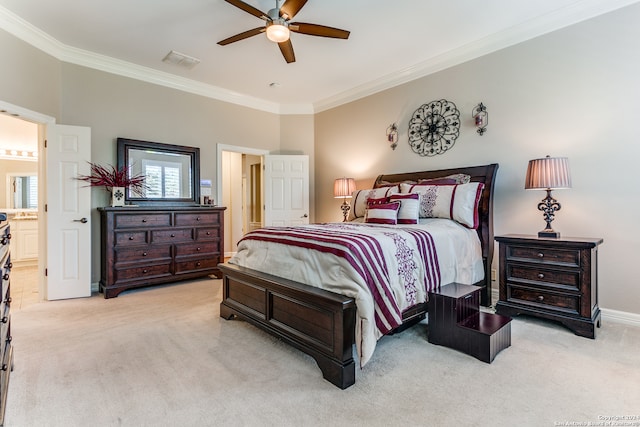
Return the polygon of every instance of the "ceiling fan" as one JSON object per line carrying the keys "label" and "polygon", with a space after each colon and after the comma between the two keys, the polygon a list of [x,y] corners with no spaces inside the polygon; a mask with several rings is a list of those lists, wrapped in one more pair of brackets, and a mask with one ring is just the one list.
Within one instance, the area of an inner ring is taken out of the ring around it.
{"label": "ceiling fan", "polygon": [[276,0],[276,7],[267,13],[264,13],[256,8],[240,0],[224,0],[227,2],[257,17],[266,21],[266,25],[243,32],[218,42],[218,44],[223,46],[266,32],[267,38],[272,41],[278,43],[281,52],[287,63],[295,62],[295,56],[292,44],[290,38],[290,31],[298,33],[316,36],[344,39],[348,39],[350,32],[348,31],[326,26],[314,24],[298,22],[291,22],[291,20],[302,8],[306,4],[308,0],[286,0],[283,5],[281,0]]}

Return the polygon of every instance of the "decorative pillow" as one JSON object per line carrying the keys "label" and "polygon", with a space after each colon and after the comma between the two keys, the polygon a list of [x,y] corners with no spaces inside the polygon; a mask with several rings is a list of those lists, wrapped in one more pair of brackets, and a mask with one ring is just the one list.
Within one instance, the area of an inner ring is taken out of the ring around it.
{"label": "decorative pillow", "polygon": [[420,205],[420,195],[417,193],[411,193],[407,194],[396,194],[392,195],[388,198],[390,202],[399,201],[400,203],[400,207],[398,211],[397,220],[397,224],[417,224],[418,222]]}
{"label": "decorative pillow", "polygon": [[370,199],[385,199],[390,195],[399,193],[399,189],[397,185],[390,187],[384,187],[375,189],[357,190],[352,194],[351,204],[351,208],[349,212],[349,220],[352,220],[356,218],[365,216],[367,208],[367,201]]}
{"label": "decorative pillow", "polygon": [[415,185],[408,189],[411,192],[420,194],[420,205],[419,216],[426,218],[445,218],[452,219],[469,228],[477,228],[479,224],[478,206],[484,185],[483,183],[472,182],[472,183],[453,185]]}
{"label": "decorative pillow", "polygon": [[369,204],[365,218],[365,222],[367,223],[388,224],[393,225],[397,224],[397,217],[400,206],[400,202],[388,202],[390,203],[378,204]]}
{"label": "decorative pillow", "polygon": [[440,185],[445,184],[465,184],[470,182],[470,175],[458,173],[459,174],[453,174],[446,176],[438,178],[422,179],[418,180],[418,184]]}

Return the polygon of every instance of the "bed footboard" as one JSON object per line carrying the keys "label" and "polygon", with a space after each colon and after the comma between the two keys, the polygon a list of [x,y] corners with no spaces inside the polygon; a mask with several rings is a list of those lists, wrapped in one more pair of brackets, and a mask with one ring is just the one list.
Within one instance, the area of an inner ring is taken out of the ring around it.
{"label": "bed footboard", "polygon": [[324,378],[344,390],[355,383],[355,364],[353,357],[354,334],[356,308],[355,299],[235,265],[220,264],[219,267],[223,274],[223,299],[220,306],[220,315],[227,320],[235,316],[251,323],[285,341],[314,358],[323,374]]}

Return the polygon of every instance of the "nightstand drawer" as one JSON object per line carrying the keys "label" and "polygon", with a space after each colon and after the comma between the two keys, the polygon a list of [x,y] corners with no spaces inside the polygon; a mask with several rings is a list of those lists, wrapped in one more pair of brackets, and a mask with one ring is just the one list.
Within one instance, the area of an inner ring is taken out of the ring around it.
{"label": "nightstand drawer", "polygon": [[541,268],[537,266],[530,266],[508,263],[506,267],[507,274],[506,278],[508,281],[515,280],[521,280],[546,283],[553,284],[557,284],[567,288],[574,288],[578,291],[580,284],[580,273],[577,271],[565,271]]}
{"label": "nightstand drawer", "polygon": [[580,251],[571,249],[556,249],[538,246],[532,246],[526,247],[522,246],[508,245],[506,255],[508,260],[514,260],[531,261],[554,264],[560,264],[575,267],[580,267]]}
{"label": "nightstand drawer", "polygon": [[507,301],[524,305],[533,306],[540,308],[553,310],[575,315],[579,314],[580,304],[580,295],[570,295],[561,293],[557,293],[545,290],[532,288],[525,288],[513,286],[508,286],[508,292]]}

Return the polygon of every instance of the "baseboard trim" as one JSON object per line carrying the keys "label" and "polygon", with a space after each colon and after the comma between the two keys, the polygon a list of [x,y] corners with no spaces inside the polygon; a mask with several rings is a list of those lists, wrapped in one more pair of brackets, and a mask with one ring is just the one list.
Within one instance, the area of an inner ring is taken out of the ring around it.
{"label": "baseboard trim", "polygon": [[638,314],[609,309],[601,309],[602,320],[607,321],[626,324],[628,325],[640,327],[640,314]]}
{"label": "baseboard trim", "polygon": [[[601,308],[601,315],[602,321],[609,322],[619,323],[634,326],[640,327],[640,314],[633,313],[610,309]],[[492,301],[497,302],[499,299],[499,292],[497,288],[495,283],[493,283],[492,294]]]}

